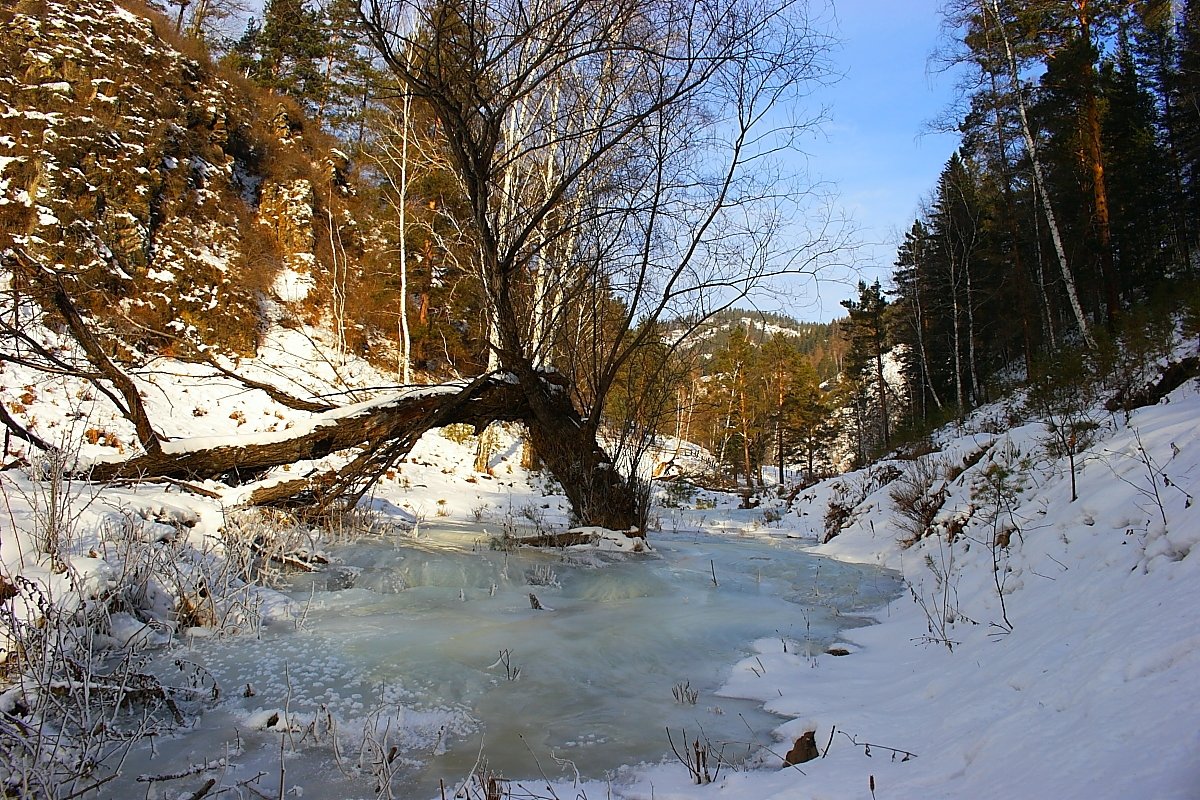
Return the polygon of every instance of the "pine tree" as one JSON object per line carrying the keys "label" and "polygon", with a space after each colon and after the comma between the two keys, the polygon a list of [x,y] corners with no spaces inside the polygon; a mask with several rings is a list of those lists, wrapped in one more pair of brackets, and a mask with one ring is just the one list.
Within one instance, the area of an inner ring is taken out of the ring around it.
{"label": "pine tree", "polygon": [[[358,0],[332,0],[323,7],[322,23],[325,33],[326,45],[321,66],[324,92],[315,109],[331,132],[360,150],[368,137],[367,127],[371,110],[385,110],[384,98],[394,100],[399,91],[386,80],[384,73],[373,61],[370,49],[364,43],[364,33],[358,16]],[[393,113],[400,103],[393,102],[389,110]]]}
{"label": "pine tree", "polygon": [[836,433],[832,417],[834,405],[833,398],[821,388],[816,372],[810,364],[802,362],[793,374],[790,390],[784,401],[782,412],[786,447],[791,451],[796,451],[803,457],[805,466],[805,483],[816,480],[818,454],[824,452]]}
{"label": "pine tree", "polygon": [[1105,62],[1101,82],[1106,100],[1104,131],[1111,192],[1114,240],[1123,297],[1134,298],[1160,282],[1180,259],[1174,247],[1175,234],[1172,228],[1174,203],[1182,203],[1182,197],[1172,197],[1173,181],[1169,154],[1158,134],[1159,124],[1156,105],[1138,69],[1128,28],[1122,25],[1115,56]]}
{"label": "pine tree", "polygon": [[938,389],[940,381],[935,381],[934,376],[937,369],[931,355],[935,352],[934,328],[942,319],[938,305],[934,265],[937,243],[921,220],[916,220],[898,250],[893,276],[895,285],[897,327],[896,338],[907,345],[912,354],[906,363],[909,384],[921,387],[915,395],[921,418],[929,416],[931,402],[933,409],[940,411],[943,405]]}
{"label": "pine tree", "polygon": [[306,0],[267,0],[261,22],[252,18],[231,53],[231,59],[236,68],[260,85],[287,94],[311,112],[316,112],[327,92],[327,82],[323,68],[330,52],[326,29],[320,13],[309,8]]}
{"label": "pine tree", "polygon": [[1176,131],[1177,151],[1180,162],[1189,215],[1193,220],[1200,217],[1200,0],[1184,0],[1178,26],[1179,46],[1177,81],[1174,94],[1178,113]]}
{"label": "pine tree", "polygon": [[[844,333],[850,345],[845,362],[845,374],[853,390],[855,408],[860,416],[859,450],[862,460],[874,449],[885,449],[890,445],[891,431],[889,389],[884,370],[884,355],[887,349],[888,333],[884,315],[888,305],[878,280],[869,286],[861,280],[858,285],[858,300],[843,300],[841,305],[849,311]],[[877,430],[879,438],[876,443],[872,430]],[[868,408],[873,405],[873,412]]]}

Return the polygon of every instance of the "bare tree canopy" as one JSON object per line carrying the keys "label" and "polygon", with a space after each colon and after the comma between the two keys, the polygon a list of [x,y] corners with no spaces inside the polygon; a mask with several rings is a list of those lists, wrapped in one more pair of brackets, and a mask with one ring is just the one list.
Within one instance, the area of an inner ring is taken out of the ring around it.
{"label": "bare tree canopy", "polygon": [[[612,528],[642,527],[648,488],[636,468],[672,398],[672,352],[688,333],[717,312],[763,289],[775,278],[812,270],[843,248],[846,231],[812,202],[819,194],[791,165],[798,138],[820,120],[823,111],[806,112],[801,101],[813,84],[830,77],[824,56],[830,43],[804,0],[359,0],[360,23],[402,90],[391,112],[407,116],[414,100],[430,118],[421,156],[457,183],[459,224],[483,292],[488,344],[496,371],[473,382],[429,394],[383,398],[372,407],[333,409],[296,398],[281,398],[316,415],[308,431],[262,442],[170,442],[144,409],[133,379],[111,358],[77,306],[80,286],[20,252],[11,254],[12,267],[63,318],[90,365],[92,379],[134,424],[144,454],[96,468],[94,477],[229,475],[242,482],[271,466],[356,450],[339,474],[321,477],[320,494],[352,502],[428,428],[447,423],[518,419],[527,425],[534,450],[563,486],[578,522]],[[397,175],[382,163],[404,210],[408,176],[410,118],[399,123]],[[623,373],[637,372],[640,398],[607,403]],[[677,323],[668,340],[659,322]]]}
{"label": "bare tree canopy", "polygon": [[[799,0],[480,0],[361,0],[362,22],[395,78],[435,111],[451,167],[468,202],[491,325],[491,344],[500,366],[515,373],[528,394],[533,442],[566,487],[578,516],[589,522],[598,508],[618,509],[604,518],[636,521],[636,503],[615,476],[598,481],[606,486],[597,497],[570,487],[576,481],[593,484],[601,473],[615,475],[614,461],[595,444],[607,397],[623,364],[656,337],[657,320],[686,318],[698,325],[712,313],[750,294],[771,277],[810,269],[845,244],[824,215],[801,242],[794,238],[803,202],[812,192],[779,158],[820,115],[803,116],[797,102],[814,82],[826,79],[828,37],[815,28],[808,4]],[[584,428],[571,432],[552,419],[539,369],[563,370],[583,411]]]}

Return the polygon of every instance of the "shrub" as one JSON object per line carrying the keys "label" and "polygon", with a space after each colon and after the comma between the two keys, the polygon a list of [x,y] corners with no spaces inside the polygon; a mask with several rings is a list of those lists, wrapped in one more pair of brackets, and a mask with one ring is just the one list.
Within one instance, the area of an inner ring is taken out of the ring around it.
{"label": "shrub", "polygon": [[474,438],[474,430],[473,426],[463,423],[457,423],[445,426],[441,430],[441,435],[448,440],[460,445],[464,445],[469,441]]}
{"label": "shrub", "polygon": [[695,486],[684,480],[677,479],[666,482],[663,500],[663,505],[670,508],[678,508],[690,504],[697,491]]}
{"label": "shrub", "polygon": [[946,470],[943,460],[928,457],[914,460],[888,491],[899,517],[897,521],[901,530],[907,535],[899,541],[905,546],[911,546],[930,532],[934,519],[945,503],[947,493],[944,480]]}

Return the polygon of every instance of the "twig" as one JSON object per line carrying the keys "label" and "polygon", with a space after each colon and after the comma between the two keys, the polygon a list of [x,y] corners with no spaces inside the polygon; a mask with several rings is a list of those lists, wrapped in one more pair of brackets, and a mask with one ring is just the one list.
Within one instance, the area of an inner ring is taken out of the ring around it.
{"label": "twig", "polygon": [[826,757],[831,747],[832,743],[836,730],[836,725],[832,725],[829,738],[826,747],[822,753],[821,757],[824,758]]}
{"label": "twig", "polygon": [[851,741],[854,746],[864,747],[864,755],[872,758],[871,749],[874,748],[888,751],[892,753],[893,762],[898,754],[905,757],[900,761],[905,762],[918,756],[916,754],[902,749],[881,745],[857,741],[856,738],[841,730],[841,734]]}
{"label": "twig", "polygon": [[149,774],[144,774],[140,775],[135,778],[135,782],[159,782],[179,779],[187,777],[211,770],[225,767],[227,762],[223,757],[212,763],[208,763],[193,765],[185,769],[172,773],[165,773],[153,775]]}
{"label": "twig", "polygon": [[714,561],[710,558],[710,567],[712,574],[712,581],[714,584],[714,586],[719,588],[719,584],[715,572],[715,566]]}
{"label": "twig", "polygon": [[71,800],[91,792],[117,777],[119,773],[114,773],[72,793],[63,797],[62,800]]}
{"label": "twig", "polygon": [[200,800],[215,786],[217,782],[215,778],[210,778],[204,785],[190,796],[187,800]]}
{"label": "twig", "polygon": [[304,400],[291,395],[269,384],[252,379],[228,369],[219,363],[210,352],[200,352],[200,357],[207,363],[223,375],[237,381],[250,388],[262,391],[278,403],[292,409],[317,413],[331,410],[335,407],[329,404]]}
{"label": "twig", "polygon": [[[787,758],[771,748],[758,742],[757,737],[753,729],[743,715],[739,713],[739,717],[750,733],[752,740],[751,744],[769,753],[777,758],[787,767],[789,767],[803,775],[808,776],[797,764],[787,764]],[[748,756],[751,751],[748,750]]]}
{"label": "twig", "polygon": [[558,796],[553,789],[550,780],[545,773],[538,757],[534,751],[530,746],[523,735],[518,734],[518,737],[521,741],[534,760],[539,773],[546,785],[547,790],[550,791],[552,800],[559,800]]}

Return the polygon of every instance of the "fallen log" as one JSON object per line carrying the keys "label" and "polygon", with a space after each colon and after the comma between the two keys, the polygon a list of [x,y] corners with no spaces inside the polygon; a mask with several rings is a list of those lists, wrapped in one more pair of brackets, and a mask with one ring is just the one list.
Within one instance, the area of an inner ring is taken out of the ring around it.
{"label": "fallen log", "polygon": [[[549,532],[532,535],[517,535],[510,538],[511,543],[515,545],[545,548],[558,548],[582,545],[593,545],[600,541],[604,534],[601,530],[593,527],[585,527],[556,532]],[[626,531],[612,531],[629,539],[645,541],[645,533],[636,529]]]}
{"label": "fallen log", "polygon": [[239,476],[254,474],[276,466],[323,458],[332,453],[362,446],[370,447],[401,438],[414,443],[428,428],[462,422],[480,427],[492,421],[515,421],[527,415],[524,395],[519,386],[505,376],[492,374],[476,379],[428,387],[408,388],[396,395],[315,414],[291,430],[270,433],[171,440],[162,443],[159,450],[121,461],[100,462],[90,467],[89,478],[103,482],[120,478],[170,478],[182,480],[200,480],[223,477],[236,483]]}

